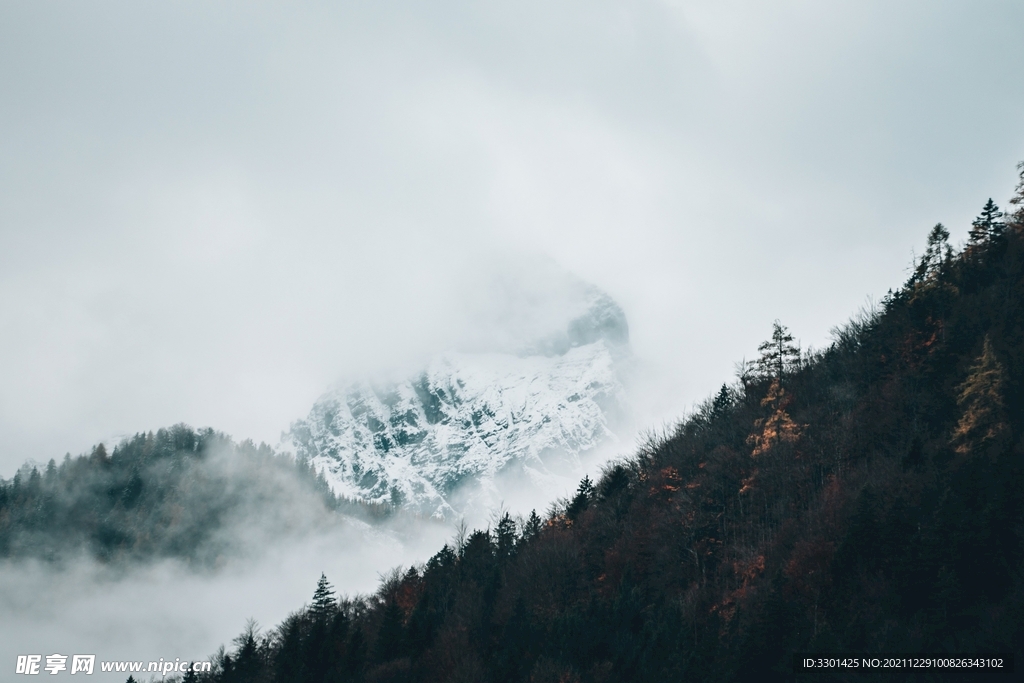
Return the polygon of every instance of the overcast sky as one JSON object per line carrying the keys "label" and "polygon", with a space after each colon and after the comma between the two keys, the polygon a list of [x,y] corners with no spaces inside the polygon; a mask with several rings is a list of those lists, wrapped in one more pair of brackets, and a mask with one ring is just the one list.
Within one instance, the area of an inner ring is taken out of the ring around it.
{"label": "overcast sky", "polygon": [[501,261],[549,261],[607,290],[628,313],[634,350],[661,381],[644,417],[653,424],[678,414],[733,377],[735,360],[752,356],[777,317],[806,345],[826,345],[830,328],[905,279],[910,260],[934,222],[943,221],[959,241],[989,195],[1001,204],[1012,194],[1016,162],[1024,158],[1024,3],[979,1],[571,2],[62,2],[5,0],[0,11],[0,476],[10,476],[19,463],[82,452],[102,438],[184,422],[273,442],[337,376],[409,366],[467,336],[478,318],[465,296]]}

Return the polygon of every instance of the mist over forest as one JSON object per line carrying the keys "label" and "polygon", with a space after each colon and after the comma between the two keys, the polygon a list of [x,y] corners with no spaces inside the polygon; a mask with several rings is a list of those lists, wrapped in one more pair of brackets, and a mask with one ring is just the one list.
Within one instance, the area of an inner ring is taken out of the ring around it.
{"label": "mist over forest", "polygon": [[[1008,216],[990,198],[972,224],[968,242],[958,250],[944,225],[935,225],[906,282],[869,310],[838,328],[829,348],[805,353],[779,321],[753,361],[668,433],[651,439],[634,456],[610,463],[596,482],[585,476],[573,497],[557,502],[545,516],[514,520],[508,514],[445,545],[425,563],[393,570],[370,597],[339,599],[323,574],[309,602],[271,630],[250,626],[212,658],[212,672],[185,677],[188,681],[534,681],[793,680],[795,653],[911,653],[1019,659],[1024,652],[1024,370],[1024,164]],[[964,671],[897,671],[898,680],[964,680]],[[828,671],[828,680],[853,680],[862,672]]]}
{"label": "mist over forest", "polygon": [[[1024,640],[1024,439],[1024,309],[1024,162],[1009,213],[987,200],[961,248],[950,245],[947,227],[935,224],[905,283],[841,327],[827,349],[804,350],[778,320],[753,360],[669,431],[649,437],[636,453],[606,462],[597,477],[584,476],[573,494],[527,515],[496,509],[486,525],[453,527],[405,508],[340,498],[305,459],[182,425],[125,439],[108,453],[101,443],[90,454],[20,470],[11,480],[0,480],[0,537],[7,609],[29,610],[25,591],[82,589],[75,608],[104,614],[103,599],[127,599],[146,585],[160,593],[172,587],[195,602],[223,581],[264,586],[267,572],[307,576],[306,592],[289,606],[273,605],[280,621],[262,624],[251,618],[233,641],[208,654],[209,672],[174,674],[171,680],[210,683],[475,680],[501,681],[791,680],[793,653],[940,653],[1021,657]],[[217,605],[218,615],[268,609],[267,601],[235,586],[232,603]],[[389,565],[372,584],[343,565],[373,556]],[[153,610],[176,631],[184,615],[164,607]],[[337,591],[325,567],[312,582],[314,563],[331,564],[333,581],[362,592]],[[107,603],[107,618],[124,618],[124,610]],[[922,672],[919,680],[945,680],[943,672]]]}
{"label": "mist over forest", "polygon": [[[43,640],[61,645],[94,642],[99,651],[155,659],[170,651],[200,658],[251,616],[269,624],[284,618],[302,596],[312,571],[329,571],[348,595],[371,593],[383,573],[422,562],[439,546],[474,526],[484,526],[510,514],[522,521],[570,491],[583,472],[595,473],[630,434],[626,416],[630,359],[627,325],[621,308],[605,294],[549,263],[522,263],[487,275],[476,306],[503,305],[465,344],[404,381],[364,375],[356,385],[339,384],[320,397],[305,420],[296,421],[277,446],[234,440],[223,432],[180,424],[95,445],[88,453],[22,465],[9,480],[0,478],[0,565],[8,579],[1,600],[16,617],[4,639],[4,654],[13,656]],[[441,468],[435,496],[444,495],[437,511],[414,496],[424,456]],[[95,623],[101,635],[81,640],[80,628]],[[130,626],[135,618],[156,620],[142,629]]]}
{"label": "mist over forest", "polygon": [[0,9],[0,681],[37,658],[93,653],[99,662],[203,661],[209,672],[96,671],[89,680],[194,683],[385,681],[559,682],[792,680],[792,652],[1016,653],[1019,667],[1021,596],[1021,168],[1024,151],[1023,3],[757,0],[564,0],[298,3],[5,0]]}
{"label": "mist over forest", "polygon": [[278,456],[266,444],[234,443],[226,436],[208,429],[198,433],[183,424],[153,433],[139,434],[115,446],[110,454],[101,443],[89,454],[72,459],[68,454],[59,466],[52,459],[43,470],[26,465],[8,482],[0,483],[0,506],[7,512],[0,536],[0,554],[6,557],[42,559],[57,563],[83,554],[108,563],[138,562],[174,558],[199,567],[212,568],[229,555],[244,554],[286,535],[303,535],[350,517],[353,522],[388,518],[390,509],[338,499],[306,463]]}
{"label": "mist over forest", "polygon": [[[109,450],[101,443],[87,454],[38,467],[25,465],[10,480],[0,481],[0,567],[4,577],[0,603],[9,617],[0,628],[3,657],[12,659],[45,643],[55,651],[98,652],[103,656],[152,659],[202,653],[253,616],[267,619],[282,618],[305,594],[306,584],[329,566],[351,592],[370,591],[379,579],[379,568],[414,561],[453,534],[454,526],[381,506],[338,499],[308,465],[263,444],[236,443],[223,434],[179,425],[126,439]],[[124,680],[110,673],[106,680]]]}

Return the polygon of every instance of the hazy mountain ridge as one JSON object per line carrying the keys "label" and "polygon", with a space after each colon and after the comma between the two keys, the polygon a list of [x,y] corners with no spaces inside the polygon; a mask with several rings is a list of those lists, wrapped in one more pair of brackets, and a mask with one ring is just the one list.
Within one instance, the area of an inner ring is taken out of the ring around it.
{"label": "hazy mountain ridge", "polygon": [[306,463],[277,453],[267,445],[239,442],[211,429],[195,430],[185,425],[127,437],[110,452],[100,443],[88,454],[39,467],[24,466],[10,481],[0,480],[0,558],[38,558],[58,561],[84,553],[105,561],[175,558],[197,566],[215,566],[227,557],[258,551],[265,543],[342,525],[361,527],[389,516],[389,507],[345,500],[334,495]]}
{"label": "hazy mountain ridge", "polygon": [[307,418],[294,423],[287,440],[300,458],[308,460],[337,494],[377,503],[401,503],[435,516],[448,516],[471,504],[483,507],[500,503],[496,478],[503,477],[548,491],[579,473],[581,455],[614,438],[614,426],[627,407],[617,367],[628,354],[628,327],[622,310],[608,295],[587,287],[581,312],[560,329],[521,345],[514,353],[449,353],[435,358],[420,376],[380,386],[364,381],[329,391],[316,402]]}

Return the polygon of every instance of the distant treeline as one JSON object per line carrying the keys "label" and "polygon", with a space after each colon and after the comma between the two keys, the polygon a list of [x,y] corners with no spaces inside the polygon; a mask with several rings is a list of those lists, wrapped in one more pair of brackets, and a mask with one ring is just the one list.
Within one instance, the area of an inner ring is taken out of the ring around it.
{"label": "distant treeline", "polygon": [[213,563],[243,545],[246,534],[289,532],[340,512],[372,521],[390,515],[389,507],[363,504],[334,496],[324,479],[307,462],[276,454],[267,444],[235,443],[227,436],[209,429],[196,431],[185,424],[125,439],[109,453],[102,443],[89,454],[73,458],[67,454],[59,465],[52,459],[42,471],[24,465],[10,481],[0,480],[0,557],[58,560],[86,552],[104,561],[176,558],[203,564]]}
{"label": "distant treeline", "polygon": [[597,483],[585,478],[575,496],[556,505],[544,519],[502,519],[443,548],[423,566],[394,572],[370,598],[336,600],[325,577],[308,605],[265,634],[253,626],[214,658],[214,671],[200,680],[224,683],[362,681],[560,682],[789,680],[793,652],[1013,652],[1021,664],[1024,609],[1024,174],[1010,217],[988,202],[962,250],[953,249],[941,224],[931,231],[927,249],[904,286],[837,332],[828,349],[804,353],[779,323],[759,357],[670,434],[652,441],[631,459],[610,466]]}

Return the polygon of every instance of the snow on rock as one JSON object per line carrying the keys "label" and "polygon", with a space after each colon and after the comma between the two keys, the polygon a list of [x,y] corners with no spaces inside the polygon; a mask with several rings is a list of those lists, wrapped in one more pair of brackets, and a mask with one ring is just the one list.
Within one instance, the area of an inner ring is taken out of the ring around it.
{"label": "snow on rock", "polygon": [[335,389],[318,399],[307,418],[294,423],[287,437],[299,457],[308,458],[337,494],[356,499],[405,505],[436,517],[454,517],[473,505],[490,508],[501,501],[500,483],[551,490],[554,485],[581,472],[581,456],[613,438],[616,421],[625,411],[624,393],[616,368],[628,354],[628,330],[622,310],[606,295],[590,287],[584,311],[561,329],[513,353],[450,353],[435,358],[420,376],[384,386],[363,382]]}

